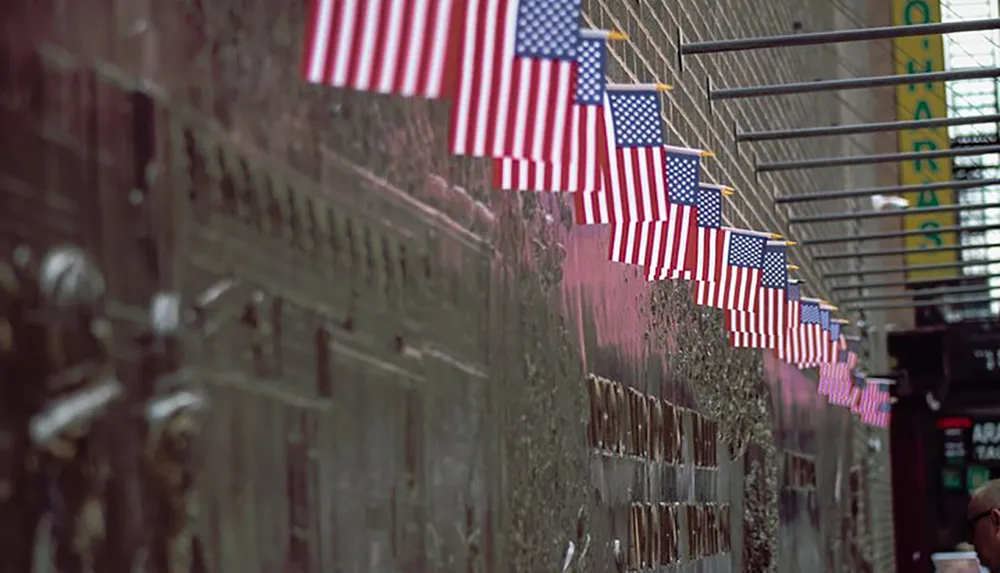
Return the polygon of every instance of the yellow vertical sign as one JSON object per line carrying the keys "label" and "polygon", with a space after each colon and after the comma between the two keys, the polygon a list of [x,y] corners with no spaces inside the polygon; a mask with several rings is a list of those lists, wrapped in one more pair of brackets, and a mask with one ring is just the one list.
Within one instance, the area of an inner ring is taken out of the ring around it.
{"label": "yellow vertical sign", "polygon": [[[893,39],[894,65],[896,74],[911,74],[945,70],[942,36],[936,35]],[[947,117],[945,85],[941,82],[930,84],[916,84],[896,86],[897,119],[902,120],[922,120]],[[904,230],[927,230],[925,234],[908,236],[903,240],[907,250],[926,249],[957,243],[955,233],[940,233],[935,230],[957,225],[957,214],[948,212],[904,216]],[[950,181],[952,177],[951,160],[939,159],[906,161],[900,164],[900,184],[907,185]],[[893,25],[914,25],[941,21],[940,0],[893,0]],[[899,131],[898,145],[900,152],[918,152],[950,148],[947,128]],[[933,191],[911,192],[903,194],[913,208],[955,204],[955,191],[951,189]],[[905,264],[909,266],[954,262],[958,260],[956,251],[941,251],[923,252],[917,251],[906,255]],[[957,277],[957,268],[927,271],[909,272],[907,279],[911,281],[932,280],[944,280]]]}

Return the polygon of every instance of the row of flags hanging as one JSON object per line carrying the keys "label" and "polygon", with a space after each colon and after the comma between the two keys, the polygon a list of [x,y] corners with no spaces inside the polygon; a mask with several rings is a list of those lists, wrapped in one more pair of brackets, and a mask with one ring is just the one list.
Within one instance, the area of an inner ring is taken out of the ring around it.
{"label": "row of flags hanging", "polygon": [[690,283],[695,303],[723,310],[731,346],[771,350],[777,358],[801,368],[819,367],[832,403],[840,399],[845,378],[855,390],[857,352],[852,352],[829,303],[802,295],[800,283],[790,276],[787,248],[795,244],[774,233],[725,226],[725,199],[734,192],[730,187],[700,180],[701,160],[713,155],[707,150],[668,145],[664,138],[662,93],[672,88],[661,83],[619,84],[607,81],[608,43],[628,39],[620,32],[583,28],[581,0],[311,0],[300,74],[309,83],[376,93],[450,101],[449,153],[492,161],[494,186],[500,190],[565,194],[572,203],[576,224],[610,226],[608,260],[642,268],[649,281],[680,280]]}

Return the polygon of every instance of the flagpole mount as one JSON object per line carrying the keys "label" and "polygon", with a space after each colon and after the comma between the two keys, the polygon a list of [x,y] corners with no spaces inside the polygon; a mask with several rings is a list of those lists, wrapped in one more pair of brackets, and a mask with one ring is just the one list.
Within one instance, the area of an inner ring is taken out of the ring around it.
{"label": "flagpole mount", "polygon": [[737,141],[753,142],[770,141],[816,137],[853,135],[885,132],[911,130],[993,123],[1000,123],[1000,114],[963,117],[950,117],[916,120],[906,120],[890,122],[880,122],[826,126],[820,126],[774,130],[743,132],[736,134]]}
{"label": "flagpole mount", "polygon": [[677,26],[676,33],[676,44],[677,48],[676,55],[678,70],[678,76],[682,75],[684,70],[682,53],[681,48],[683,44],[682,31],[680,26]]}
{"label": "flagpole mount", "polygon": [[966,147],[958,147],[928,151],[865,155],[821,157],[803,160],[763,163],[756,163],[755,172],[771,172],[791,170],[878,164],[885,163],[894,163],[906,161],[920,161],[944,158],[971,156],[1000,153],[1000,145],[981,145]]}
{"label": "flagpole mount", "polygon": [[948,245],[929,248],[902,248],[882,250],[872,250],[849,252],[819,253],[812,257],[813,261],[836,260],[854,258],[895,256],[916,253],[927,253],[947,251],[957,251],[981,249],[1000,248],[1000,243],[975,244],[969,243],[964,244]]}
{"label": "flagpole mount", "polygon": [[[811,245],[841,243],[860,242],[878,239],[889,239],[923,235],[929,234],[927,229],[907,229],[906,230],[892,231],[859,235],[853,235],[813,238],[805,239],[801,241],[803,245]],[[1000,222],[991,224],[955,226],[935,229],[933,232],[940,235],[954,233],[967,233],[1000,230]]]}
{"label": "flagpole mount", "polygon": [[1000,28],[1000,19],[982,19],[948,22],[939,22],[924,24],[839,30],[797,34],[686,43],[678,42],[678,52],[681,56],[690,55],[773,48],[845,43],[964,32],[993,30]]}
{"label": "flagpole mount", "polygon": [[742,99],[769,96],[800,94],[830,91],[841,91],[903,85],[914,85],[952,81],[983,79],[1000,77],[1000,68],[977,68],[973,69],[879,76],[821,80],[806,82],[710,89],[708,93],[709,100]]}

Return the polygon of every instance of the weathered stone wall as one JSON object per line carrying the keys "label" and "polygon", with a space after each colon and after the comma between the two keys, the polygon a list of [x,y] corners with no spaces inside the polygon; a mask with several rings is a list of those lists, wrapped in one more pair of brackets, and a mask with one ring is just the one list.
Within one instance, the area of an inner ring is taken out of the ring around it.
{"label": "weathered stone wall", "polygon": [[[638,567],[674,550],[674,571],[857,571],[867,562],[891,572],[891,531],[864,516],[887,500],[884,467],[888,450],[867,458],[856,423],[815,396],[813,382],[771,359],[726,348],[718,312],[694,308],[684,285],[647,284],[635,271],[606,262],[606,229],[574,228],[560,197],[496,193],[484,163],[448,157],[444,150],[446,104],[377,97],[301,85],[296,73],[305,6],[252,1],[104,2],[16,2],[5,9],[3,76],[4,155],[0,156],[0,248],[72,240],[88,246],[105,266],[121,338],[123,376],[135,375],[131,328],[153,291],[176,288],[190,301],[226,279],[239,281],[186,344],[185,364],[203,380],[213,399],[197,524],[212,571],[557,571],[572,540],[577,571],[612,571],[618,539],[623,563]],[[856,180],[841,172],[795,172],[754,180],[752,162],[837,154],[842,141],[800,140],[737,149],[731,140],[734,120],[742,130],[821,125],[844,118],[838,99],[830,94],[706,104],[704,78],[725,86],[810,80],[837,69],[837,53],[829,47],[689,58],[677,69],[675,30],[692,39],[778,34],[834,28],[835,6],[816,0],[681,2],[585,2],[589,23],[630,33],[631,42],[614,45],[613,81],[666,81],[678,86],[666,107],[669,143],[710,148],[719,155],[704,168],[708,179],[738,187],[728,218],[733,226],[786,231],[795,239],[850,230],[842,223],[788,229],[772,194],[835,188]],[[119,489],[110,494],[109,571],[126,571],[143,539],[142,515],[130,505],[129,465],[122,461]],[[676,458],[657,453],[657,441],[629,442],[664,420],[625,400],[596,417],[588,392],[589,374],[678,416],[670,435],[679,444]],[[606,448],[587,433],[614,411],[622,447]],[[820,271],[801,249],[795,257],[814,295],[823,295]],[[852,497],[849,479],[855,466],[881,478],[868,479]],[[137,445],[124,439],[117,455],[124,460]]]}

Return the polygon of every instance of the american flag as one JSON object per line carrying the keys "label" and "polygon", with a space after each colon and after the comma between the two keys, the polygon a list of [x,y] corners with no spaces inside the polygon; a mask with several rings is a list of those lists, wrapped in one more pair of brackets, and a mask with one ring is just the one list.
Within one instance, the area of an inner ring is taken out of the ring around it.
{"label": "american flag", "polygon": [[894,382],[892,380],[881,378],[867,378],[864,390],[860,395],[856,408],[856,413],[860,414],[863,422],[870,423],[871,418],[879,415],[880,406],[885,403],[888,403],[891,399],[888,389],[888,385]]}
{"label": "american flag", "polygon": [[889,428],[891,417],[891,399],[888,392],[880,391],[883,396],[879,400],[879,402],[875,412],[861,415],[862,422],[874,426],[884,428]]}
{"label": "american flag", "polygon": [[581,0],[468,0],[457,67],[457,85],[451,109],[450,150],[453,154],[481,157],[508,157],[552,161],[563,157],[576,80],[576,60],[580,38]]}
{"label": "american flag", "polygon": [[763,258],[763,268],[756,307],[747,312],[731,310],[726,313],[727,328],[730,332],[730,342],[735,347],[766,348],[774,348],[783,342],[787,335],[786,314],[786,294],[788,282],[787,249],[784,243],[769,243],[765,246]]}
{"label": "american flag", "polygon": [[822,340],[828,337],[822,329],[820,303],[817,301],[800,298],[799,305],[800,309],[799,323],[790,329],[784,343],[775,348],[775,354],[777,358],[791,364],[806,366],[820,363]]}
{"label": "american flag", "polygon": [[[664,215],[657,210],[647,210],[641,214],[633,215],[633,211],[638,212],[643,209],[644,199],[649,193],[639,193],[640,197],[636,198],[635,194],[624,194],[620,185],[617,191],[608,193],[606,185],[611,185],[610,170],[613,161],[620,171],[628,171],[632,174],[625,178],[627,182],[644,175],[646,166],[641,162],[635,165],[626,161],[621,161],[614,144],[616,140],[613,131],[613,119],[610,113],[610,107],[605,105],[606,112],[605,121],[608,145],[608,155],[609,159],[601,192],[572,193],[575,219],[576,223],[585,225],[610,224],[619,221],[639,220],[643,221],[664,220]],[[664,146],[665,151],[679,153],[683,155],[700,157],[701,150],[668,146]],[[657,199],[663,195],[657,186],[652,192]],[[641,156],[638,150],[633,150],[630,155],[637,158]],[[632,186],[643,188],[644,184],[640,179],[637,184]],[[718,189],[721,195],[721,186],[707,185],[707,187]],[[639,205],[634,211],[629,206]],[[619,175],[615,181],[622,181]],[[656,86],[650,86],[651,91]],[[721,210],[719,217],[721,222]]]}
{"label": "american flag", "polygon": [[880,388],[877,380],[864,378],[863,382],[856,384],[860,390],[858,394],[856,402],[852,405],[852,412],[863,415],[869,413],[873,413],[877,407],[878,393]]}
{"label": "american flag", "polygon": [[847,380],[838,379],[836,384],[827,397],[830,404],[846,407],[851,407],[856,401],[860,391],[855,385],[855,381],[858,380],[858,374],[850,371]]}
{"label": "american flag", "polygon": [[800,321],[800,311],[801,287],[798,281],[789,279],[786,292],[786,326],[788,330],[796,328]]}
{"label": "american flag", "polygon": [[852,386],[848,397],[843,404],[832,401],[830,402],[832,403],[850,408],[852,412],[855,410],[865,386],[865,378],[864,374],[855,371],[854,376],[854,382]]}
{"label": "american flag", "polygon": [[687,250],[688,259],[683,270],[672,270],[667,277],[659,276],[648,278],[652,280],[660,280],[664,278],[694,280],[714,280],[711,271],[720,267],[717,260],[725,248],[726,235],[722,228],[722,187],[717,185],[701,184],[698,189],[696,201],[697,215],[697,225],[694,243]]}
{"label": "american flag", "polygon": [[846,341],[845,348],[848,353],[847,358],[847,362],[851,370],[857,367],[860,361],[860,351],[861,353],[860,343],[854,339],[845,339]]}
{"label": "american flag", "polygon": [[840,351],[837,362],[818,365],[819,374],[818,393],[829,397],[838,394],[844,394],[845,392],[849,395],[851,383],[851,374],[853,367],[850,362],[849,352],[847,349]]}
{"label": "american flag", "polygon": [[696,156],[672,153],[665,153],[666,176],[669,192],[668,216],[666,220],[616,221],[613,226],[612,240],[609,249],[609,260],[645,266],[649,277],[666,277],[671,270],[683,270],[688,259],[687,254],[689,247],[695,240],[694,233],[700,159]]}
{"label": "american flag", "polygon": [[500,189],[557,192],[594,192],[602,189],[603,168],[607,160],[607,148],[603,105],[606,80],[606,53],[608,32],[588,30],[582,33],[577,52],[577,74],[574,100],[570,110],[570,125],[566,133],[567,140],[563,146],[563,155],[558,161],[543,161],[505,157],[493,159],[494,185]]}
{"label": "american flag", "polygon": [[840,345],[841,340],[840,335],[840,323],[833,319],[831,313],[831,309],[824,307],[821,303],[821,323],[824,330],[823,335],[819,341],[821,350],[820,355],[820,363],[827,363],[835,361],[841,348]]}
{"label": "american flag", "polygon": [[806,337],[802,343],[808,350],[807,354],[798,363],[799,367],[811,367],[835,361],[838,354],[838,340],[831,340],[830,334],[831,318],[829,309],[825,308],[823,303],[820,302],[818,324],[803,328],[800,324],[800,336]]}
{"label": "american flag", "polygon": [[730,231],[722,256],[718,258],[720,268],[712,270],[719,281],[697,281],[696,286],[696,304],[728,310],[750,311],[756,307],[763,263],[763,256],[768,237],[762,235],[736,231]]}
{"label": "american flag", "polygon": [[436,98],[449,95],[449,80],[453,75],[455,60],[454,40],[459,33],[458,10],[467,0],[311,0],[300,72],[304,80],[312,83],[372,92]]}
{"label": "american flag", "polygon": [[828,334],[830,340],[835,343],[841,339],[841,323],[836,321],[831,321]]}
{"label": "american flag", "polygon": [[600,198],[601,193],[583,194],[596,196],[593,200],[609,202],[607,209],[613,221],[668,221],[669,205],[665,172],[660,97],[657,91],[651,88],[613,89],[606,90],[607,104],[611,117],[611,125],[608,142],[610,147],[607,168],[604,173],[604,198]]}

